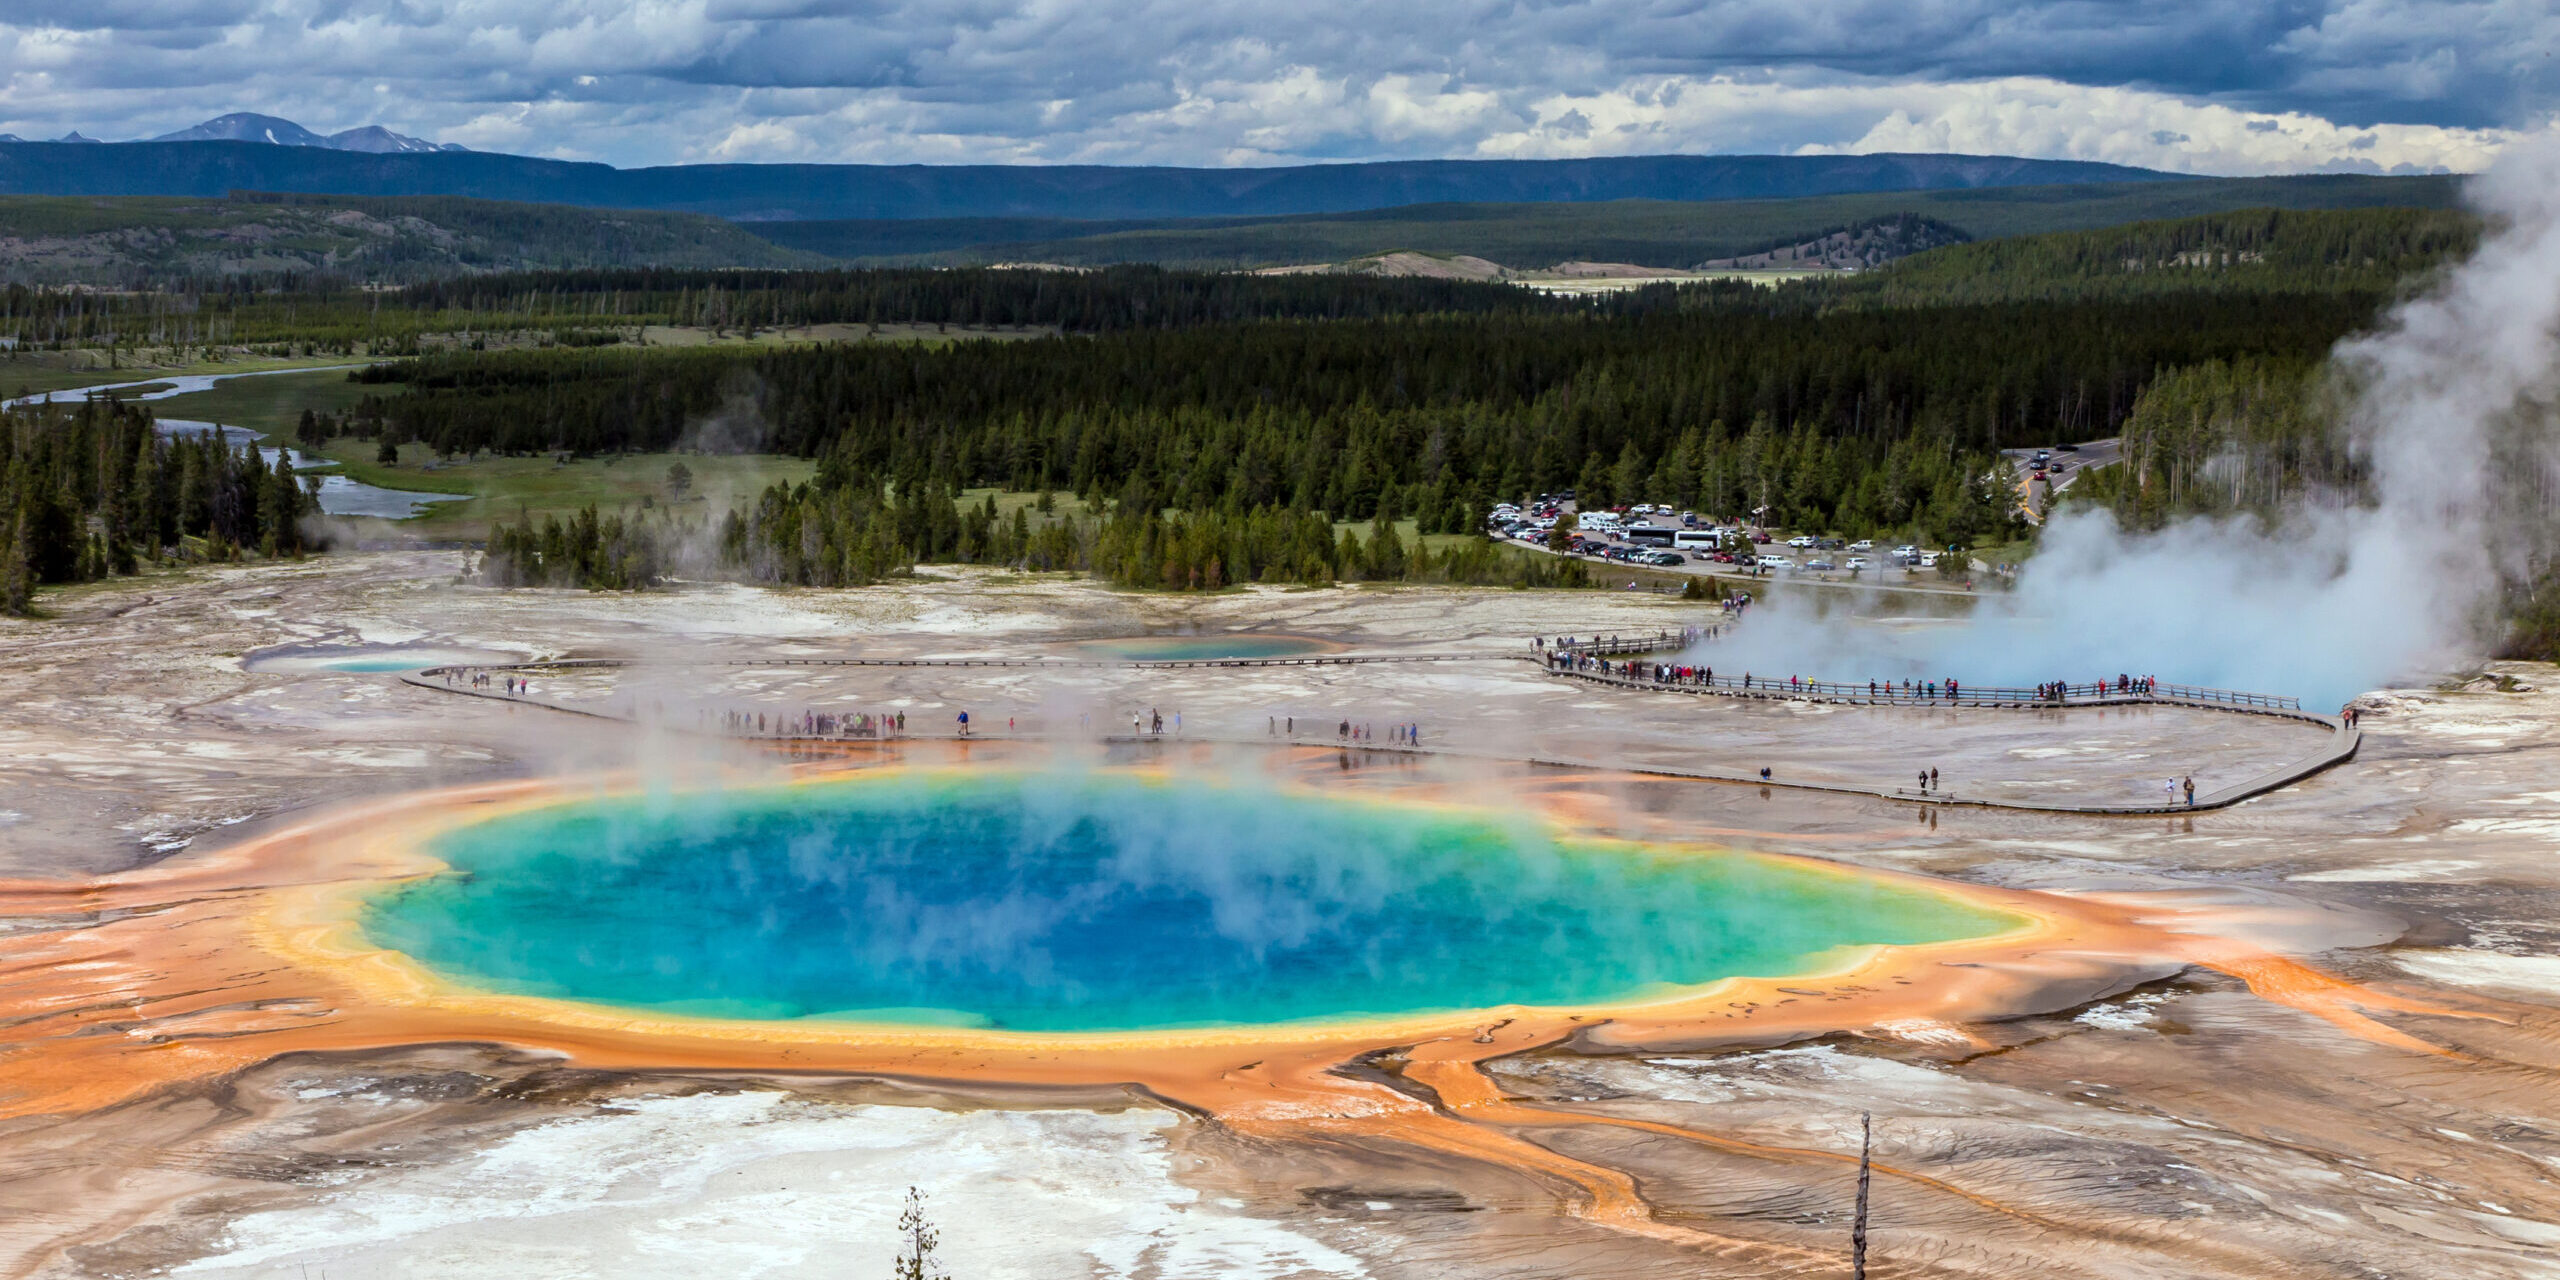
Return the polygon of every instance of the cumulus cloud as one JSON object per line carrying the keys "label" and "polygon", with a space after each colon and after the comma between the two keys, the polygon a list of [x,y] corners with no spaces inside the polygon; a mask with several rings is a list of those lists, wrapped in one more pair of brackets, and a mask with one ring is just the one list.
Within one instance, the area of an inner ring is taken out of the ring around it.
{"label": "cumulus cloud", "polygon": [[145,137],[228,110],[269,111],[326,131],[370,123],[485,148],[643,164],[690,160],[1077,161],[1231,164],[1421,156],[1587,155],[1669,151],[1957,150],[2112,160],[2205,172],[2478,168],[2509,138],[2560,108],[2560,8],[2541,0],[2161,0],[2137,9],[2064,0],[1429,0],[1391,6],[1335,0],[596,0],[18,0],[0,9],[0,131]]}

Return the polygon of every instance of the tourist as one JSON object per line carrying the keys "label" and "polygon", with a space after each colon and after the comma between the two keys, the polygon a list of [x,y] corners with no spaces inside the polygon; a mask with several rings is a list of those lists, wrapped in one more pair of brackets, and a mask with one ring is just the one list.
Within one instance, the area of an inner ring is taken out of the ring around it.
{"label": "tourist", "polygon": [[1927,770],[1929,789],[1934,792],[1939,788],[1939,772],[1934,766]]}
{"label": "tourist", "polygon": [[1925,769],[1920,769],[1917,774],[1917,780],[1918,790],[1925,794],[1929,788],[1929,772]]}
{"label": "tourist", "polygon": [[961,736],[968,736],[970,731],[970,717],[967,711],[963,710],[958,713],[957,718],[958,731]]}
{"label": "tourist", "polygon": [[2190,808],[2194,807],[2195,799],[2195,785],[2191,775],[2182,779],[2182,784],[2186,806]]}

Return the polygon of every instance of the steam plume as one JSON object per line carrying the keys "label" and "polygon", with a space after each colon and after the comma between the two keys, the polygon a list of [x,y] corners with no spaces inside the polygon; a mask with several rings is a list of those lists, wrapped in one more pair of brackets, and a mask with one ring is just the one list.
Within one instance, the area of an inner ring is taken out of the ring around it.
{"label": "steam plume", "polygon": [[2127,532],[2101,509],[2059,513],[2014,594],[1986,602],[1967,622],[1893,632],[1871,625],[1824,626],[1793,591],[1697,658],[1723,669],[1855,679],[1951,675],[1981,685],[2149,673],[2170,681],[2296,694],[2315,707],[2466,660],[2481,649],[2504,589],[2548,563],[2560,436],[2560,133],[2518,143],[2467,192],[2489,224],[2477,252],[2420,295],[2394,307],[2374,332],[2341,342],[2331,360],[2346,394],[2337,427],[2371,477],[2362,495],[2305,494],[2274,521],[2187,519],[2153,532]]}

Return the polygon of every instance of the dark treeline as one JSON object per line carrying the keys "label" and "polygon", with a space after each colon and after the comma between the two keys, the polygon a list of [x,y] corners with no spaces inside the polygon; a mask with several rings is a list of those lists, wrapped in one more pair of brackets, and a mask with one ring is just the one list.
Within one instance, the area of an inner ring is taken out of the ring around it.
{"label": "dark treeline", "polygon": [[363,378],[408,384],[409,394],[381,400],[386,432],[449,452],[640,451],[701,447],[818,457],[825,487],[1061,489],[1143,510],[1249,512],[1269,506],[1364,522],[1388,508],[1433,532],[1469,530],[1494,500],[1572,487],[1596,505],[1653,499],[1726,515],[1766,508],[1771,524],[1860,530],[1914,527],[1940,541],[1973,541],[1995,529],[1998,501],[1986,495],[1993,448],[2111,435],[2160,370],[2232,357],[2308,361],[2368,315],[2369,299],[2328,295],[2228,295],[1818,314],[1754,305],[1601,315],[1456,317],[1324,324],[1270,323],[941,347],[853,344],[759,352],[583,350],[435,357],[367,371]]}
{"label": "dark treeline", "polygon": [[637,589],[673,576],[734,578],[783,585],[851,588],[912,571],[918,562],[988,564],[1028,571],[1082,570],[1134,587],[1205,591],[1248,582],[1322,585],[1346,580],[1566,587],[1591,585],[1580,561],[1540,558],[1475,538],[1438,550],[1408,545],[1391,520],[1380,518],[1362,534],[1347,528],[1337,537],[1321,514],[1270,507],[1235,515],[1222,512],[1120,511],[1103,518],[1072,518],[1021,507],[1002,517],[992,494],[972,505],[931,484],[905,498],[864,486],[771,486],[752,505],[726,513],[707,535],[701,522],[660,515],[600,514],[591,506],[565,521],[550,517],[538,528],[528,519],[493,530],[477,575],[489,585]]}
{"label": "dark treeline", "polygon": [[648,315],[670,324],[745,327],[923,322],[986,327],[1050,327],[1085,333],[1177,328],[1271,319],[1345,320],[1446,313],[1561,313],[1577,309],[1573,302],[1499,285],[1468,281],[1325,274],[1268,275],[1175,271],[1141,264],[1075,272],[987,268],[800,271],[601,270],[491,276],[418,285],[402,292],[403,305],[428,312],[507,313],[541,311],[599,316]]}
{"label": "dark treeline", "polygon": [[1558,316],[1745,307],[1784,313],[2109,298],[2182,293],[2385,296],[2407,277],[2466,251],[2477,235],[2476,218],[2447,210],[2381,208],[2306,212],[2260,209],[2095,230],[2008,238],[1925,251],[1867,272],[1794,281],[1772,289],[1737,282],[1652,288],[1595,300],[1560,298],[1505,284],[1333,274],[1257,275],[1122,265],[1091,271],[890,268],[821,270],[638,268],[480,274],[393,290],[366,290],[334,275],[236,275],[170,280],[134,293],[20,286],[0,289],[0,333],[26,349],[80,346],[211,350],[245,346],[276,353],[408,354],[449,337],[534,331],[576,341],[630,336],[647,324],[748,331],[825,324],[1046,328],[1082,333],[1188,328],[1263,320],[1358,320],[1437,315]]}
{"label": "dark treeline", "polygon": [[529,331],[623,335],[649,324],[745,331],[824,324],[926,324],[1103,332],[1274,319],[1337,320],[1430,314],[1565,313],[1583,305],[1504,285],[1464,281],[1314,274],[1272,276],[1169,271],[1149,266],[1125,266],[1090,272],[898,269],[808,271],[632,269],[491,274],[380,292],[351,288],[333,278],[286,275],[170,282],[160,289],[127,294],[16,285],[0,288],[0,333],[28,350],[88,346],[206,348],[221,346],[290,347],[292,353],[415,354],[421,337]]}
{"label": "dark treeline", "polygon": [[2230,362],[2218,360],[2170,371],[2147,386],[2122,430],[2123,464],[2084,477],[2073,500],[2107,505],[2128,527],[2153,529],[2177,518],[2196,515],[2273,514],[2284,503],[2308,491],[2353,496],[2364,482],[2363,468],[2334,427],[2338,417],[2321,400],[2331,388],[2319,363],[2244,357]]}
{"label": "dark treeline", "polygon": [[2004,238],[1934,249],[1850,277],[1800,282],[1790,292],[1807,306],[1905,307],[2215,291],[2303,295],[2328,292],[2386,298],[2414,277],[2469,254],[2481,232],[2478,217],[2456,209],[2370,208],[2312,211],[2253,209],[2090,230]]}
{"label": "dark treeline", "polygon": [[0,609],[24,615],[34,587],[135,573],[143,562],[236,558],[249,549],[268,556],[297,555],[306,548],[300,522],[317,508],[313,496],[281,454],[271,468],[249,444],[234,447],[212,432],[164,437],[141,407],[93,399],[76,406],[16,408],[0,413]]}

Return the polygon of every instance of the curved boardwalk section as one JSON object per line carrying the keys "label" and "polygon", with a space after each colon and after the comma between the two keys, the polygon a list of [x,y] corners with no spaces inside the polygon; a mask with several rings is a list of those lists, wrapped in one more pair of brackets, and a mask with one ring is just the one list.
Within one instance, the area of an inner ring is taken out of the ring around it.
{"label": "curved boardwalk section", "polygon": [[[2354,757],[2361,734],[2337,719],[2302,710],[2293,699],[2155,684],[2142,690],[2086,685],[2027,690],[1959,686],[1954,694],[1799,680],[1776,685],[1754,678],[1712,676],[1700,670],[1622,658],[1686,646],[1701,637],[1698,630],[1610,640],[1561,650],[1543,647],[1501,651],[1306,655],[1254,658],[1153,659],[776,657],[647,662],[609,658],[556,660],[497,666],[440,666],[401,674],[407,684],[440,692],[488,698],[598,719],[634,723],[634,715],[509,692],[510,676],[577,673],[632,668],[961,668],[1174,670],[1339,667],[1379,664],[1533,661],[1550,677],[1638,693],[1968,711],[2067,710],[2115,706],[2163,706],[2281,718],[2324,730],[2320,748],[2294,761],[2197,794],[2193,803],[2078,803],[1984,794],[1761,776],[1745,771],[1604,759],[1546,751],[1508,752],[1472,748],[1445,740],[1424,745],[1189,732],[1179,737],[1186,742],[1335,749],[1379,756],[1425,756],[1489,760],[1857,796],[1928,805],[2094,815],[2152,816],[2223,808],[2292,784]],[[957,733],[922,730],[811,732],[778,716],[770,730],[660,724],[667,731],[746,741],[786,743],[953,739]],[[1034,733],[1011,736],[1122,745],[1171,741],[1173,736],[1147,732]]]}

